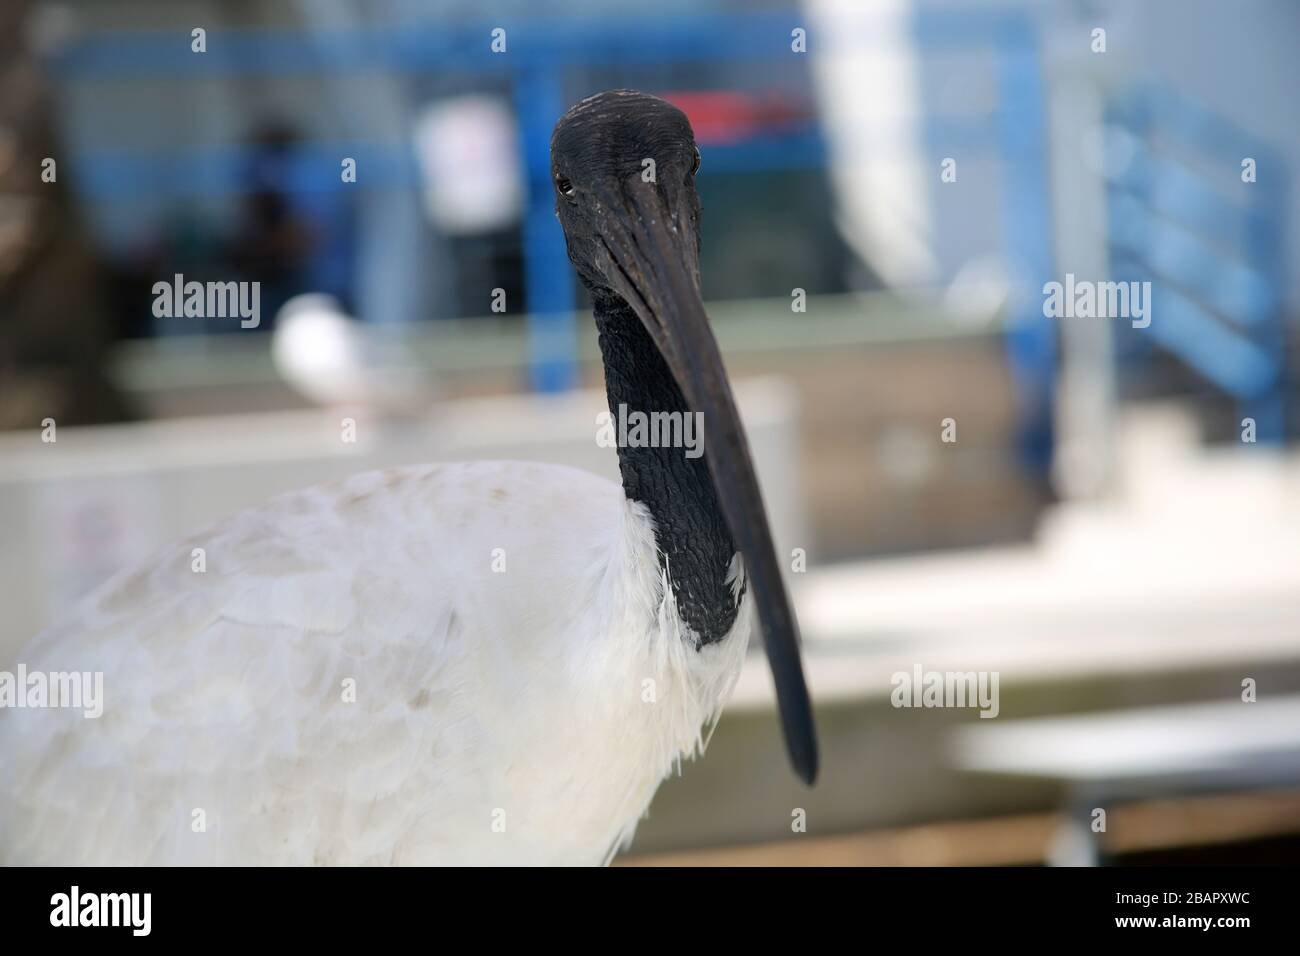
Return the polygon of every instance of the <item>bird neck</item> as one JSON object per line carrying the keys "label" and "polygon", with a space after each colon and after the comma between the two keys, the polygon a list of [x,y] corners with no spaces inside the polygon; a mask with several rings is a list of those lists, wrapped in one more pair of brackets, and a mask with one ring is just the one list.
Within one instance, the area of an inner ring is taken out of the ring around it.
{"label": "bird neck", "polygon": [[653,518],[661,568],[667,573],[679,615],[701,645],[719,641],[729,633],[737,617],[740,589],[732,590],[733,560],[738,552],[728,529],[704,455],[702,424],[691,410],[647,329],[623,299],[596,296],[594,310],[623,487],[628,500],[644,504]]}

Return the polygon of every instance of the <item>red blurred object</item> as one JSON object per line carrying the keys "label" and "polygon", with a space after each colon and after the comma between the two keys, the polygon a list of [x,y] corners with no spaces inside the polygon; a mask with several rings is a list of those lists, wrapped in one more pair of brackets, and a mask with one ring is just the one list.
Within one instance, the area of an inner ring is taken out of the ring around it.
{"label": "red blurred object", "polygon": [[689,118],[694,129],[697,142],[704,145],[736,143],[763,133],[784,132],[811,124],[814,117],[810,104],[794,102],[779,94],[752,94],[722,91],[671,91],[657,94],[682,109]]}

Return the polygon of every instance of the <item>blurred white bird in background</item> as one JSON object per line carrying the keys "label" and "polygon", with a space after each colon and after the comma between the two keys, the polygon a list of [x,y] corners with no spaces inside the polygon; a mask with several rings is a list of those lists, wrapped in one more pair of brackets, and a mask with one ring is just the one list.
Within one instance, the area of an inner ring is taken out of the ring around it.
{"label": "blurred white bird in background", "polygon": [[334,297],[316,292],[293,297],[279,310],[271,345],[272,360],[278,373],[295,391],[314,404],[330,407],[369,408],[383,415],[401,417],[417,413],[429,406],[435,395],[432,380],[404,342],[382,337],[346,314]]}

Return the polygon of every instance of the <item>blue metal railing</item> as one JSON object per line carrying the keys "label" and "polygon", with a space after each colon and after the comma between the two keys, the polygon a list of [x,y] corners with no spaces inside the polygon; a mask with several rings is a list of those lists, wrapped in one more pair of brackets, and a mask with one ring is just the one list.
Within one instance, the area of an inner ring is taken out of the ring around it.
{"label": "blue metal railing", "polygon": [[[1164,90],[1144,88],[1131,91],[1109,104],[1107,176],[1109,257],[1112,275],[1120,281],[1151,281],[1151,325],[1126,334],[1121,359],[1140,363],[1153,345],[1175,356],[1236,402],[1240,417],[1254,419],[1258,441],[1275,442],[1284,438],[1287,377],[1282,287],[1285,190],[1281,165],[1266,144],[1202,107]],[[1243,182],[1241,162],[1248,157],[1256,161],[1256,182]]]}

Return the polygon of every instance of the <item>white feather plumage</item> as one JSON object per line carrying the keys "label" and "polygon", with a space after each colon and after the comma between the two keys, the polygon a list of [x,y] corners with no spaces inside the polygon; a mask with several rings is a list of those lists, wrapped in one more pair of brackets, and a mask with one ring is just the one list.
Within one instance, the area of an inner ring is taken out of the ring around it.
{"label": "white feather plumage", "polygon": [[[747,600],[729,637],[697,651],[678,617],[657,556],[653,524],[644,506],[627,501],[620,486],[579,470],[533,463],[485,462],[393,469],[283,496],[191,537],[100,587],[64,621],[35,639],[20,658],[29,669],[103,671],[103,717],[56,709],[0,711],[0,860],[12,863],[472,864],[605,862],[629,840],[658,785],[684,755],[696,754],[738,675],[751,627]],[[191,571],[191,550],[205,548],[207,572]],[[342,700],[346,679],[356,681],[356,702]],[[193,832],[196,809],[206,814],[206,832]]]}

